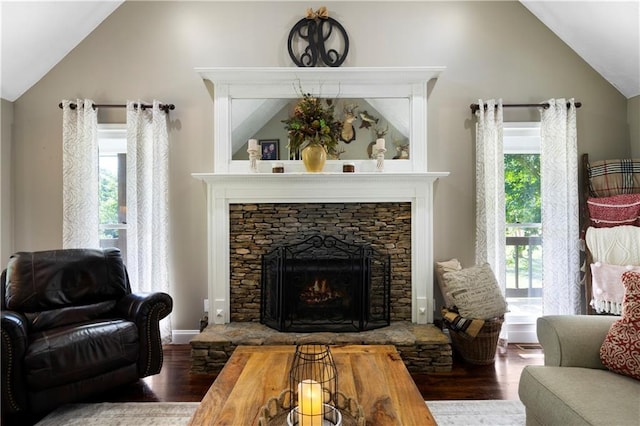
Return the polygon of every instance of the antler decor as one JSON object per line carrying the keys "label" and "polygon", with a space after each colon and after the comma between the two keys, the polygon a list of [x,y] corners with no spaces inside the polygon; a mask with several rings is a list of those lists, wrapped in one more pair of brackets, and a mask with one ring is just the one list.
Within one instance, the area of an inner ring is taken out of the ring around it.
{"label": "antler decor", "polygon": [[[329,16],[328,9],[324,6],[314,11],[311,7],[307,9],[305,17],[298,21],[290,31],[288,39],[288,49],[290,57],[298,67],[312,67],[317,65],[319,58],[325,66],[339,67],[346,58],[349,48],[349,42],[347,34],[343,26],[337,21]],[[342,45],[342,54],[330,45],[334,44]]]}

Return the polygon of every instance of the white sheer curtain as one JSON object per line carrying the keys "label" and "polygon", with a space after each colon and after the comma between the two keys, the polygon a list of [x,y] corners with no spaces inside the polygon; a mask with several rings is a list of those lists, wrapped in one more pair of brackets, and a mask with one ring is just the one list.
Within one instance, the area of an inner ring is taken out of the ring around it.
{"label": "white sheer curtain", "polygon": [[548,109],[540,109],[541,117],[541,189],[543,244],[543,311],[544,315],[559,314],[579,314],[581,309],[579,266],[579,216],[578,193],[578,164],[576,118],[576,111],[573,99],[550,99]]}
{"label": "white sheer curtain", "polygon": [[[168,208],[168,140],[167,115],[160,107],[160,102],[154,100],[152,109],[143,109],[136,106],[143,103],[139,101],[127,101],[127,217],[132,218],[128,223],[127,236],[127,266],[133,290],[139,292],[154,292],[159,291],[169,293],[169,252],[168,247],[169,233]],[[169,317],[161,321],[160,326],[163,341],[168,341],[171,336],[171,324]]]}
{"label": "white sheer curtain", "polygon": [[[99,158],[97,132],[97,112],[93,107],[93,100],[62,100],[63,112],[63,233],[62,248],[96,248],[100,247],[99,236],[99,187],[98,164]],[[71,104],[76,104],[75,108],[71,109]]]}
{"label": "white sheer curtain", "polygon": [[502,99],[496,100],[491,99],[485,102],[478,100],[476,136],[476,263],[480,264],[488,262],[493,270],[501,289],[505,291],[506,272],[505,265],[505,208],[504,175],[503,130],[503,114]]}

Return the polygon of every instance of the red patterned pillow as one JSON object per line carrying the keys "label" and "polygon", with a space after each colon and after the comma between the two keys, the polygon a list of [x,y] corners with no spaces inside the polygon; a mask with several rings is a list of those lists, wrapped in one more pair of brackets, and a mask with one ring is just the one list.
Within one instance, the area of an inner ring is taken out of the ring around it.
{"label": "red patterned pillow", "polygon": [[640,380],[640,272],[625,272],[622,276],[622,281],[625,288],[625,295],[623,301],[622,318],[614,323],[611,327],[600,349],[600,359],[605,366],[612,371]]}
{"label": "red patterned pillow", "polygon": [[625,225],[640,226],[640,193],[624,194],[606,197],[596,198],[588,198],[587,204],[592,227],[608,227]]}

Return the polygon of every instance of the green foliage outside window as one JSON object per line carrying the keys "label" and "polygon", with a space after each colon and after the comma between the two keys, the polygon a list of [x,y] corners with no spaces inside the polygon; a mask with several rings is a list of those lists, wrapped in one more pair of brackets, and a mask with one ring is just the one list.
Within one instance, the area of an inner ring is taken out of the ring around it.
{"label": "green foliage outside window", "polygon": [[506,223],[541,223],[541,217],[540,172],[540,154],[508,154],[504,156],[505,166],[504,176],[505,184],[505,195]]}
{"label": "green foliage outside window", "polygon": [[[540,236],[541,228],[537,226],[529,227],[509,227],[508,224],[541,224],[540,159],[540,154],[506,154],[504,157],[505,209],[507,228],[507,236]],[[532,267],[534,275],[541,276],[541,245],[529,245],[527,246],[508,246],[506,256],[507,270],[516,273],[525,278],[528,271]],[[514,271],[515,265],[515,258],[518,258],[518,272]],[[532,264],[528,265],[530,259]]]}
{"label": "green foliage outside window", "polygon": [[[99,212],[100,224],[118,224],[118,185],[117,178],[114,173],[107,169],[101,167],[100,171],[99,206]],[[100,238],[103,239],[118,238],[118,229],[103,229],[100,233]]]}

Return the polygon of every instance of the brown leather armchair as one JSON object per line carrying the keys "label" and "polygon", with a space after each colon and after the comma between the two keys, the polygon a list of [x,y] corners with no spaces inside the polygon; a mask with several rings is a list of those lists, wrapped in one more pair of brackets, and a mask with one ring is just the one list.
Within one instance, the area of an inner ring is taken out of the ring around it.
{"label": "brown leather armchair", "polygon": [[132,294],[126,268],[118,249],[69,249],[36,252],[19,252],[11,256],[1,279],[1,329],[2,413],[37,413],[46,411],[64,403],[81,400],[93,394],[158,373],[162,366],[162,347],[158,322],[172,311],[172,298],[166,293]]}

